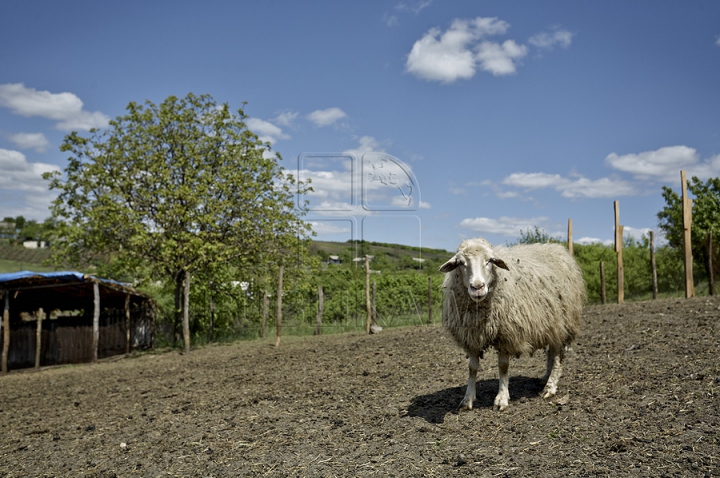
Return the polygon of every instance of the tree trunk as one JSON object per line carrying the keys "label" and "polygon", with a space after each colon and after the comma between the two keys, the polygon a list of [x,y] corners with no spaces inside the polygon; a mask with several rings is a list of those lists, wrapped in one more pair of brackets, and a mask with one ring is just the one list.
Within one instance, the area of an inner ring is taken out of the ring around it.
{"label": "tree trunk", "polygon": [[215,306],[214,297],[211,292],[210,301],[210,322],[209,339],[209,343],[212,343],[214,338],[213,334],[214,332],[214,326]]}
{"label": "tree trunk", "polygon": [[173,334],[173,346],[176,346],[180,337],[182,320],[183,299],[184,281],[184,271],[181,270],[176,273],[174,277],[174,311]]}
{"label": "tree trunk", "polygon": [[262,316],[261,335],[262,339],[266,337],[266,330],[268,315],[268,307],[269,307],[267,290],[263,290],[263,307]]}

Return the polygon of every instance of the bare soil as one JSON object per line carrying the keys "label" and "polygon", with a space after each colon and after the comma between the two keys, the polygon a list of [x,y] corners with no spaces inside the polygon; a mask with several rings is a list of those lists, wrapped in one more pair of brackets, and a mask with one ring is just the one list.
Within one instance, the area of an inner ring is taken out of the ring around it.
{"label": "bare soil", "polygon": [[176,352],[157,353],[99,363],[14,372],[0,378],[0,477],[61,476],[109,477],[342,476],[511,476],[720,476],[720,359],[720,299],[706,297],[587,307],[584,313],[584,330],[568,356],[557,396],[547,401],[538,396],[544,365],[543,353],[510,361],[510,408],[504,412],[492,411],[497,385],[496,355],[490,352],[481,363],[476,409],[458,413],[468,369],[465,357],[438,326],[393,329],[371,336],[357,334],[284,339],[279,349],[268,340],[206,347],[182,356]]}

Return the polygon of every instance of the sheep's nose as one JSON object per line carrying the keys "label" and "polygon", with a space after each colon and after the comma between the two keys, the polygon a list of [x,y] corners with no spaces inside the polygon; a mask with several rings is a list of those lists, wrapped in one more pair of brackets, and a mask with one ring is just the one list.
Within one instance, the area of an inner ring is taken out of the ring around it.
{"label": "sheep's nose", "polygon": [[486,284],[483,282],[479,282],[481,283],[475,283],[470,286],[472,290],[477,291],[481,291],[485,288]]}

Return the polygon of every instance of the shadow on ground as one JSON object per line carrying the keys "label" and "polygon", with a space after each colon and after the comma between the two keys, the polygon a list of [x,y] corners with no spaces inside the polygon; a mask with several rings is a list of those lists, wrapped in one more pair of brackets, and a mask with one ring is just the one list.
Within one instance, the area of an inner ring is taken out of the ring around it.
{"label": "shadow on ground", "polygon": [[[433,393],[415,397],[408,408],[407,416],[420,417],[431,423],[437,424],[443,423],[448,413],[459,413],[458,407],[464,396],[465,386],[442,389]],[[520,376],[518,377],[511,377],[509,387],[511,405],[515,401],[539,398],[539,393],[544,389],[540,378]],[[477,398],[474,404],[474,409],[491,408],[498,390],[498,379],[478,380],[476,384],[476,392]]]}

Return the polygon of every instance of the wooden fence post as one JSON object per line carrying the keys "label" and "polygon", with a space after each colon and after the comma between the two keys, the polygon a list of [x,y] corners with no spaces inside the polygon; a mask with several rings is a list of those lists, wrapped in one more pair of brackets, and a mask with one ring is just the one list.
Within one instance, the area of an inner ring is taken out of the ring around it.
{"label": "wooden fence post", "polygon": [[282,303],[283,283],[284,265],[280,265],[279,268],[278,278],[278,282],[276,316],[276,336],[275,347],[279,347],[281,338],[282,322]]}
{"label": "wooden fence post", "polygon": [[184,281],[183,304],[183,327],[184,349],[184,354],[189,354],[190,350],[190,341],[191,341],[189,325],[189,304],[190,284],[191,276],[187,269],[184,273]]}
{"label": "wooden fence post", "polygon": [[606,304],[607,299],[606,298],[606,285],[605,278],[604,263],[602,260],[600,263],[600,273],[601,291],[600,289],[601,302],[602,304]]}
{"label": "wooden fence post", "polygon": [[100,302],[99,285],[97,281],[93,281],[94,303],[93,317],[92,334],[92,361],[96,363],[98,359],[99,337],[99,328],[100,306]]}
{"label": "wooden fence post", "polygon": [[617,255],[617,303],[619,304],[624,302],[624,270],[622,256],[623,234],[623,227],[619,222],[619,202],[614,200],[615,220],[615,251]]}
{"label": "wooden fence post", "polygon": [[376,299],[376,282],[377,281],[373,280],[372,285],[371,309],[371,324],[373,325],[377,323]]}
{"label": "wooden fence post", "polygon": [[681,169],[682,197],[683,227],[684,269],[685,267],[685,296],[688,298],[695,296],[693,276],[691,228],[692,228],[692,201],[687,194],[687,184],[685,171]]}
{"label": "wooden fence post", "polygon": [[708,253],[707,251],[708,258],[708,271],[709,275],[708,280],[709,295],[712,296],[714,295],[714,282],[713,259],[713,249],[712,234],[712,230],[708,230]]}
{"label": "wooden fence post", "polygon": [[366,307],[366,313],[367,311],[366,320],[366,333],[370,335],[371,319],[371,313],[370,290],[370,276],[369,257],[365,254],[365,270],[366,280],[365,285]]}
{"label": "wooden fence post", "polygon": [[315,335],[321,335],[322,318],[324,309],[324,297],[322,285],[318,285],[318,307],[316,327]]}
{"label": "wooden fence post", "polygon": [[263,290],[263,303],[262,318],[261,335],[262,339],[266,337],[266,328],[267,324],[268,314],[269,303],[267,290]]}
{"label": "wooden fence post", "polygon": [[8,373],[8,366],[7,366],[9,350],[10,340],[10,326],[9,307],[10,291],[5,291],[4,296],[5,296],[3,316],[3,338],[2,363],[1,365],[2,369],[2,373]]}
{"label": "wooden fence post", "polygon": [[654,243],[654,232],[650,230],[649,234],[650,244],[650,256],[652,276],[652,290],[653,298],[655,301],[658,297],[658,293],[657,272],[655,256]]}
{"label": "wooden fence post", "polygon": [[429,275],[428,280],[428,322],[431,326],[433,324],[432,311],[432,279]]}
{"label": "wooden fence post", "polygon": [[568,219],[568,230],[567,237],[568,247],[568,251],[571,256],[574,256],[573,240],[572,229],[572,218]]}
{"label": "wooden fence post", "polygon": [[35,312],[36,316],[36,339],[35,362],[35,367],[36,369],[40,367],[41,356],[42,338],[42,320],[46,317],[42,307]]}

